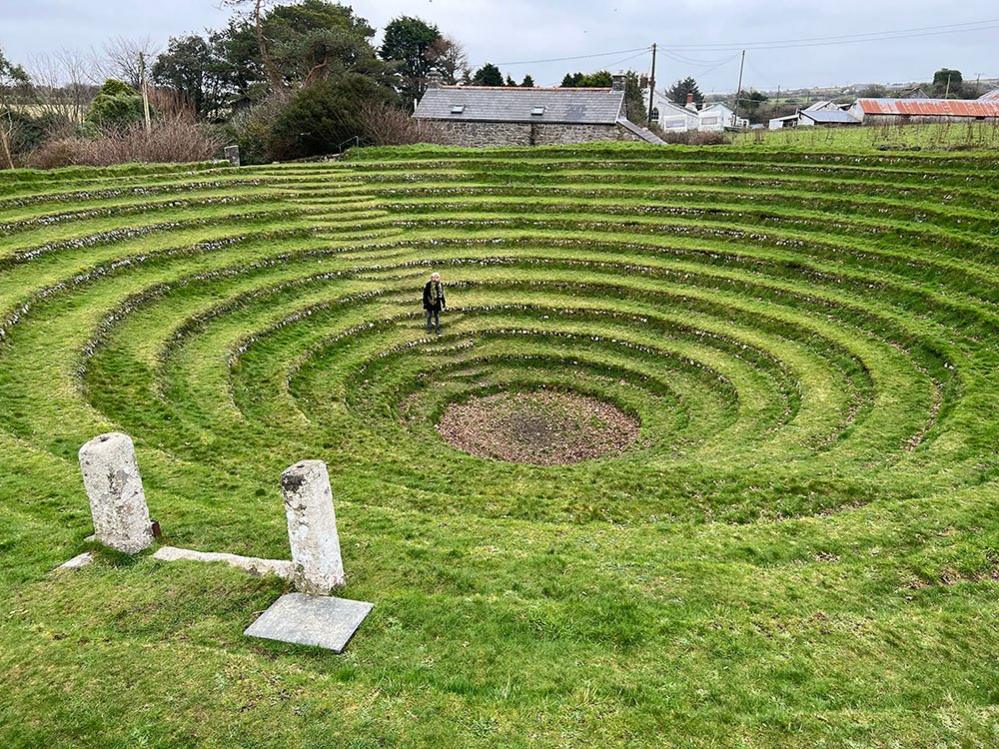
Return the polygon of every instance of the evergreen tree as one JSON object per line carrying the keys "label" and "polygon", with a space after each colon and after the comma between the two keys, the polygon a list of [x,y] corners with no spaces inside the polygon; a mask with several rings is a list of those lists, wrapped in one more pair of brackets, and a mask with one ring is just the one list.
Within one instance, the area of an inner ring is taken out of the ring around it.
{"label": "evergreen tree", "polygon": [[535,82],[531,75],[527,74],[524,78],[521,84],[520,83],[521,87],[530,88],[535,87]]}
{"label": "evergreen tree", "polygon": [[630,71],[626,74],[625,89],[625,109],[627,118],[634,123],[643,125],[647,123],[648,117],[646,103],[640,87],[640,82],[637,73]]}
{"label": "evergreen tree", "polygon": [[473,85],[482,86],[504,86],[504,79],[498,67],[490,63],[486,63],[476,71],[472,79]]}
{"label": "evergreen tree", "polygon": [[961,71],[953,69],[943,68],[934,73],[932,85],[933,94],[941,98],[960,98],[962,93],[963,83],[963,77]]}
{"label": "evergreen tree", "polygon": [[688,94],[693,94],[693,101],[699,105],[703,103],[704,98],[694,78],[688,76],[687,78],[677,81],[666,91],[667,97],[675,103],[681,106],[687,105]]}
{"label": "evergreen tree", "polygon": [[505,86],[510,87],[516,87],[517,85],[516,81],[508,73],[505,80]]}
{"label": "evergreen tree", "polygon": [[568,74],[563,78],[562,87],[585,87],[606,88],[612,86],[612,76],[609,71],[604,70],[586,74],[581,72],[577,72],[573,74]]}
{"label": "evergreen tree", "polygon": [[434,57],[439,53],[438,45],[442,38],[438,29],[417,18],[403,16],[392,20],[386,27],[382,44],[378,54],[383,60],[394,64],[397,77],[395,86],[403,101],[410,102],[421,97],[426,89],[426,82],[432,66]]}

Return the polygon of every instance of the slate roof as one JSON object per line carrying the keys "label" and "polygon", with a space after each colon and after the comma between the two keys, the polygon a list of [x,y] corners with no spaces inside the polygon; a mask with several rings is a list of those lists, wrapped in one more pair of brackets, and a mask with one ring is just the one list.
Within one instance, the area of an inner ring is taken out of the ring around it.
{"label": "slate roof", "polygon": [[647,128],[638,125],[623,117],[617,120],[618,125],[631,132],[644,141],[656,145],[666,145],[666,142],[664,141]]}
{"label": "slate roof", "polygon": [[979,97],[978,101],[999,101],[999,89],[995,89],[986,93]]}
{"label": "slate roof", "polygon": [[857,106],[867,115],[951,116],[962,117],[980,117],[995,118],[999,117],[999,100],[951,100],[929,99],[872,99],[866,98],[857,100]]}
{"label": "slate roof", "polygon": [[[435,88],[429,88],[417,107],[413,117],[424,119],[463,121],[516,122],[536,122],[570,124],[616,124],[623,110],[624,92],[607,88],[528,88],[506,87],[442,86]],[[543,114],[531,115],[536,108],[543,108]],[[462,112],[451,111],[463,106]]]}

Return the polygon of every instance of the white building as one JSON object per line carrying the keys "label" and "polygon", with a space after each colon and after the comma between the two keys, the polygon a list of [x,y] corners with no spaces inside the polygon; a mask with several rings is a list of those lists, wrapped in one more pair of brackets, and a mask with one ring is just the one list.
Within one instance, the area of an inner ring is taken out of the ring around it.
{"label": "white building", "polygon": [[698,113],[700,124],[699,131],[704,132],[720,132],[728,128],[734,128],[745,129],[749,127],[749,121],[745,118],[738,118],[733,110],[720,102],[702,108]]}
{"label": "white building", "polygon": [[[736,118],[734,112],[724,104],[718,103],[712,104],[699,109],[690,95],[686,106],[675,103],[659,91],[655,91],[653,98],[653,118],[665,132],[720,132],[730,127],[749,128],[749,121],[744,118]],[[649,92],[647,88],[644,93],[645,100],[648,101]]]}

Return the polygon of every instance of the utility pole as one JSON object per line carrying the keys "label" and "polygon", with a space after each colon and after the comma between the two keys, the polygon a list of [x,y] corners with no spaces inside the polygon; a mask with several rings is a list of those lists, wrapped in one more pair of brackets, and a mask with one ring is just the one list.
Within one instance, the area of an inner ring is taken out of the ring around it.
{"label": "utility pole", "polygon": [[652,124],[655,87],[656,64],[657,50],[657,43],[652,43],[652,61],[650,83],[650,88],[648,112],[648,123]]}
{"label": "utility pole", "polygon": [[949,99],[949,93],[951,81],[951,73],[948,73],[947,82],[946,86],[944,100]]}
{"label": "utility pole", "polygon": [[139,56],[140,76],[143,102],[144,112],[145,128],[147,133],[151,132],[151,119],[146,76],[145,53],[140,51]]}
{"label": "utility pole", "polygon": [[743,75],[746,52],[744,49],[741,56],[739,79],[734,110],[734,120],[732,124],[734,128],[738,120],[738,112],[742,89]]}

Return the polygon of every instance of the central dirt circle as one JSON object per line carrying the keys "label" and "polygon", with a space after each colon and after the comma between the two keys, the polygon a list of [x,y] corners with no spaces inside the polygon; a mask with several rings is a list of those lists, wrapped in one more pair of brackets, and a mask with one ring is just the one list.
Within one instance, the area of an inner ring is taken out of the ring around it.
{"label": "central dirt circle", "polygon": [[504,392],[477,397],[448,405],[436,428],[445,441],[458,449],[476,456],[524,464],[553,465],[576,463],[623,450],[638,437],[640,422],[610,403],[580,394],[558,391],[538,390],[527,392]]}

